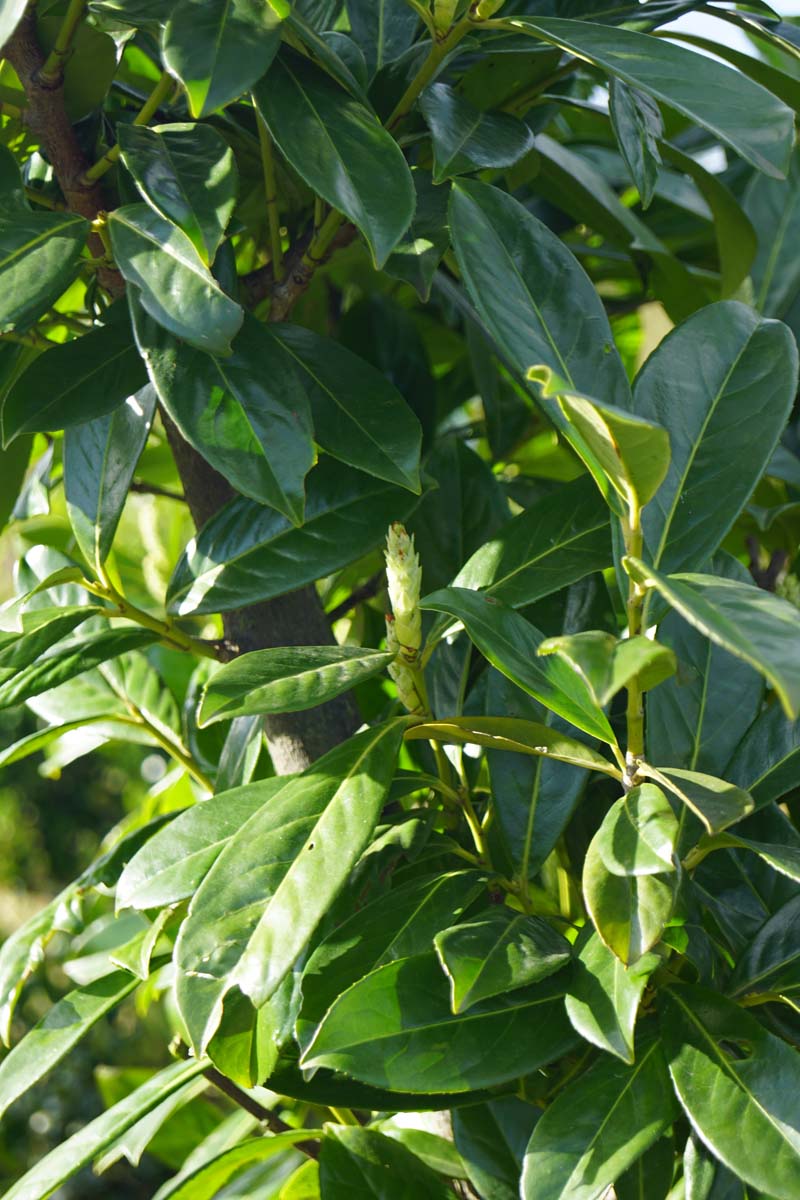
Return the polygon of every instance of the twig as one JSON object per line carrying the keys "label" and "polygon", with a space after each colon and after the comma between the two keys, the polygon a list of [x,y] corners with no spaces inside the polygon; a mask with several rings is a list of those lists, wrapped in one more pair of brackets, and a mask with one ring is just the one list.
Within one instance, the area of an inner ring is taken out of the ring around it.
{"label": "twig", "polygon": [[272,267],[274,280],[279,283],[284,277],[282,242],[281,238],[276,175],[272,139],[268,128],[253,96],[253,106],[255,110],[262,164],[269,229]]}
{"label": "twig", "polygon": [[[261,1104],[215,1068],[211,1066],[203,1072],[210,1082],[248,1113],[264,1124],[274,1133],[295,1132],[292,1128],[272,1111]],[[319,1157],[319,1149],[314,1141],[298,1141],[295,1146],[299,1150],[316,1161]]]}
{"label": "twig", "polygon": [[158,485],[144,482],[133,481],[129,487],[129,491],[140,494],[147,494],[173,500],[179,502],[185,502],[185,497],[182,493],[176,492]]}
{"label": "twig", "polygon": [[381,589],[386,573],[382,570],[374,575],[358,588],[354,589],[346,599],[326,613],[328,620],[332,623],[344,616],[363,601],[373,598]]}

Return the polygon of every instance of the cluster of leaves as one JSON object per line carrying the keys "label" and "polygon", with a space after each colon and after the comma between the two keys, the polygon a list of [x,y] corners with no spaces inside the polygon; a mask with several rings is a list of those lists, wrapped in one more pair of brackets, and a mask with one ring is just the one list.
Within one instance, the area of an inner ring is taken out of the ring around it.
{"label": "cluster of leaves", "polygon": [[[753,53],[716,47],[728,66],[662,36],[691,0],[546,5],[528,0],[39,0],[0,3],[0,279],[1,505],[19,553],[13,595],[0,611],[0,706],[29,705],[42,727],[0,752],[1,765],[44,750],[59,765],[117,738],[159,750],[172,767],[84,872],[0,949],[0,1026],[8,1044],[20,993],[58,932],[72,939],[71,990],[0,1062],[0,1113],[57,1064],[95,1024],[135,993],[140,1010],[159,1004],[176,1036],[175,1062],[124,1085],[107,1108],[10,1186],[8,1200],[44,1199],[83,1168],[138,1158],[215,1086],[235,1104],[187,1125],[159,1199],[247,1193],[270,1199],[474,1195],[486,1200],[629,1199],[800,1198],[799,835],[793,820],[800,749],[800,615],[791,600],[800,536],[800,471],[794,422],[800,277],[790,249],[800,222],[800,174],[793,148],[800,36],[762,4],[712,12],[748,33]],[[422,646],[384,647],[380,548],[390,521],[414,530],[425,584]],[[355,701],[361,729],[291,775],[277,774],[278,739],[264,747],[263,722]],[[337,642],[275,646],[268,604],[312,587],[331,613]],[[237,655],[226,616],[245,610],[262,646]],[[654,311],[676,326],[640,365]],[[407,671],[414,712],[404,713],[386,669]]]}

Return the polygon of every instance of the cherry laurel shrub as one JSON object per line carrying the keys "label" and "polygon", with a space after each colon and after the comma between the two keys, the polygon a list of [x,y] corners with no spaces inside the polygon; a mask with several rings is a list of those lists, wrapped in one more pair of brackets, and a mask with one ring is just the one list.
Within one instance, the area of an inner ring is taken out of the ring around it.
{"label": "cherry laurel shrub", "polygon": [[[0,391],[3,405],[0,504],[16,569],[0,613],[0,706],[28,712],[25,736],[0,751],[3,766],[43,752],[52,769],[123,739],[167,772],[107,836],[100,856],[0,949],[0,1112],[23,1101],[100,1021],[159,1019],[160,1057],[8,1186],[7,1200],[84,1194],[79,1172],[149,1155],[160,1200],[216,1197],[534,1200],[800,1198],[800,834],[797,829],[800,714],[800,464],[796,418],[800,169],[793,149],[799,30],[763,5],[703,9],[746,33],[747,51],[662,27],[696,3],[475,0],[4,0],[0,5]],[[62,962],[69,979],[36,1024],[21,1004],[43,969]]]}

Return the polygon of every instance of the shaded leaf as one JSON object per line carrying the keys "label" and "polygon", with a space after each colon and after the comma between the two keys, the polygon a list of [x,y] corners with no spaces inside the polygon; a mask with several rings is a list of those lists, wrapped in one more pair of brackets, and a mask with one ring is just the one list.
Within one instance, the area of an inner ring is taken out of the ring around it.
{"label": "shaded leaf", "polygon": [[605,944],[597,933],[589,929],[578,945],[565,1000],[567,1014],[575,1030],[588,1041],[629,1064],[634,1063],[634,1030],[641,998],[649,977],[661,962],[659,955],[652,953],[643,954],[633,965],[626,966]]}
{"label": "shaded leaf", "polygon": [[321,1193],[328,1200],[343,1200],[355,1196],[385,1200],[446,1200],[452,1195],[450,1185],[439,1177],[407,1148],[395,1140],[374,1129],[340,1125],[327,1127],[320,1154],[319,1174]]}
{"label": "shaded leaf", "polygon": [[434,159],[433,180],[438,184],[449,176],[468,172],[477,168],[502,168],[511,166],[533,147],[533,136],[528,126],[517,118],[505,113],[481,112],[446,84],[434,83],[422,93],[420,108],[432,135]]}
{"label": "shaded leaf", "polygon": [[675,869],[676,844],[679,830],[678,822],[668,801],[661,789],[651,784],[641,784],[632,788],[611,807],[602,822],[596,836],[596,848],[606,868],[614,874],[620,876],[661,874]]}
{"label": "shaded leaf", "polygon": [[623,83],[619,79],[611,78],[609,92],[609,115],[618,146],[641,198],[642,207],[646,209],[651,202],[661,160],[658,143],[663,134],[663,123],[658,105],[647,95]]}

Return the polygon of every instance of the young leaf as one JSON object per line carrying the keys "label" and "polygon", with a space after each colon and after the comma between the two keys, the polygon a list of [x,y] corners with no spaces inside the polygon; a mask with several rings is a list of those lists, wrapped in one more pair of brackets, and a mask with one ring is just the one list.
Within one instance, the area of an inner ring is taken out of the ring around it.
{"label": "young leaf", "polygon": [[361,557],[380,543],[390,522],[406,518],[417,500],[407,492],[354,471],[344,471],[329,459],[324,459],[308,478],[305,524],[296,530],[283,515],[244,499],[234,499],[204,526],[185,551],[170,581],[167,598],[169,610],[181,615],[232,610],[294,590]]}
{"label": "young leaf", "polygon": [[643,418],[663,424],[670,432],[671,457],[667,475],[656,497],[643,514],[643,531],[655,567],[667,572],[699,568],[719,545],[752,492],[771,457],[794,399],[797,382],[797,350],[790,330],[776,321],[766,321],[745,305],[731,301],[704,307],[666,337],[639,372],[634,389],[634,410]]}
{"label": "young leaf", "polygon": [[792,140],[793,117],[790,109],[767,90],[724,65],[647,34],[583,21],[556,19],[531,19],[512,18],[506,22],[508,29],[532,34],[575,54],[682,113],[720,138],[752,165],[771,176],[783,178],[788,169]]}
{"label": "young leaf", "polygon": [[504,908],[485,911],[470,922],[445,929],[435,936],[434,945],[443,969],[449,978],[451,987],[451,1008],[454,1013],[464,1012],[480,1001],[504,994],[536,982],[555,973],[571,959],[571,949],[568,942],[542,919],[523,915]]}
{"label": "young leaf", "polygon": [[662,1026],[665,1050],[675,1090],[695,1130],[716,1156],[739,1177],[772,1196],[789,1198],[795,1193],[800,1152],[800,1061],[797,1051],[764,1029],[752,1016],[718,994],[697,987],[683,986],[664,989]]}
{"label": "young leaf", "polygon": [[[433,952],[382,965],[341,995],[329,1010],[301,1061],[303,1068],[329,1067],[376,1086],[416,1093],[465,1091],[508,1081],[529,1073],[560,1056],[574,1043],[563,1009],[564,983],[556,977],[480,1003],[465,1014],[452,1014],[448,983]],[[493,1047],[492,1055],[485,1052],[488,1045]]]}
{"label": "young leaf", "polygon": [[187,235],[144,203],[134,203],[115,209],[109,216],[108,226],[115,259],[119,269],[149,315],[173,335],[210,352],[229,353],[231,340],[242,325],[243,309],[220,289]]}
{"label": "young leaf", "polygon": [[278,147],[305,182],[332,207],[344,213],[362,232],[371,250],[376,267],[381,268],[411,222],[414,209],[414,186],[401,149],[369,109],[340,88],[330,77],[306,59],[284,50],[273,65],[267,79],[254,90],[255,101]]}
{"label": "young leaf", "polygon": [[63,447],[64,491],[71,524],[79,546],[88,563],[96,568],[104,563],[110,551],[128,491],[151,426],[155,410],[156,396],[152,387],[148,384],[112,413],[70,428],[65,433]]}
{"label": "young leaf", "polygon": [[520,1193],[524,1200],[596,1200],[673,1122],[675,1104],[670,1092],[662,1045],[656,1039],[643,1049],[634,1065],[629,1066],[603,1057],[559,1094],[536,1124],[526,1154]]}
{"label": "young leaf", "polygon": [[710,776],[677,768],[653,768],[644,763],[640,771],[676,795],[698,816],[710,833],[718,832],[737,822],[754,810],[753,798],[745,791],[723,780]]}
{"label": "young leaf", "polygon": [[658,591],[688,622],[713,641],[750,664],[763,675],[775,690],[788,717],[796,717],[800,711],[800,642],[797,637],[798,623],[797,609],[788,602],[753,585],[703,574],[681,574],[664,576],[633,557],[625,560],[626,568],[635,580]]}
{"label": "young leaf", "polygon": [[477,168],[509,168],[533,147],[533,134],[525,123],[508,114],[479,111],[446,84],[436,83],[426,89],[421,98],[420,108],[432,135],[434,158],[433,182],[437,184],[450,176],[469,172]]}
{"label": "young leaf", "polygon": [[619,771],[608,760],[585,744],[547,725],[511,717],[465,717],[439,721],[428,721],[411,726],[406,733],[406,740],[433,740],[456,744],[476,744],[499,750],[545,756],[586,769],[599,771],[619,779]]}
{"label": "young leaf", "polygon": [[164,63],[185,85],[193,118],[204,117],[243,94],[269,68],[281,42],[280,5],[269,0],[180,0],[171,13],[163,35]]}
{"label": "young leaf", "polygon": [[586,631],[578,634],[544,639],[538,650],[539,656],[558,653],[585,679],[600,706],[605,706],[636,674],[641,690],[649,690],[673,674],[676,668],[675,656],[669,648],[641,635],[620,640],[602,631]]}
{"label": "young leaf", "polygon": [[284,352],[282,370],[294,371],[306,387],[313,417],[315,440],[332,456],[374,476],[420,493],[419,462],[422,431],[418,420],[395,387],[375,368],[337,343],[296,325],[272,325],[271,330]]}
{"label": "young leaf", "polygon": [[0,684],[0,708],[7,708],[48,691],[114,657],[151,644],[158,640],[158,635],[148,630],[137,627],[107,629],[59,644],[47,655],[36,660]]}
{"label": "young leaf", "polygon": [[257,1006],[266,1002],[283,980],[347,878],[353,866],[372,836],[393,774],[404,722],[396,721],[361,732],[319,760],[301,776],[285,784],[263,810],[258,810],[225,847],[194,897],[176,945],[178,1003],[194,1044],[205,1046],[217,1027],[225,994],[236,984]]}
{"label": "young leaf", "polygon": [[453,580],[453,586],[483,591],[513,608],[522,607],[608,566],[612,560],[607,511],[598,502],[595,488],[587,478],[580,478],[558,489],[559,502],[556,506],[549,496],[534,503],[505,525],[470,557]]}
{"label": "young leaf", "polygon": [[306,475],[316,461],[311,413],[303,381],[284,361],[275,337],[249,314],[234,341],[232,353],[225,357],[214,356],[176,339],[148,316],[139,302],[130,297],[137,343],[162,404],[184,437],[245,496],[278,510],[294,524],[303,523]]}
{"label": "young leaf", "polygon": [[2,415],[4,445],[22,433],[68,428],[111,413],[145,386],[147,378],[125,319],[115,321],[41,355],[17,377],[5,398]]}
{"label": "young leaf", "polygon": [[0,221],[0,331],[16,330],[21,332],[30,327],[62,294],[77,274],[81,252],[89,232],[89,222],[82,217],[66,212],[29,212],[3,206]]}
{"label": "young leaf", "polygon": [[208,124],[176,124],[153,127],[120,123],[117,133],[123,161],[133,178],[144,200],[159,214],[179,227],[190,239],[207,267],[212,263],[234,209],[237,190],[237,173],[232,151],[217,131]]}
{"label": "young leaf", "polygon": [[268,649],[244,654],[219,669],[204,687],[197,718],[199,727],[234,717],[257,713],[298,711],[316,706],[348,690],[385,669],[394,657],[393,653],[352,646],[305,646]]}
{"label": "young leaf", "polygon": [[380,1196],[382,1200],[405,1200],[412,1195],[421,1200],[447,1200],[452,1194],[450,1186],[408,1149],[397,1141],[376,1130],[359,1126],[328,1126],[321,1146],[319,1180],[322,1194],[329,1200],[344,1200],[357,1196]]}
{"label": "young leaf", "polygon": [[463,623],[468,635],[488,661],[520,687],[579,728],[613,745],[615,740],[605,715],[597,705],[586,684],[564,663],[557,660],[537,661],[536,654],[544,636],[525,619],[490,596],[465,589],[452,587],[433,593],[422,600],[421,608],[445,613]]}
{"label": "young leaf", "polygon": [[590,927],[586,931],[589,935],[578,942],[565,1000],[567,1014],[575,1030],[588,1041],[629,1064],[634,1064],[634,1030],[641,998],[649,978],[661,961],[659,954],[646,953],[630,966],[625,966]]}
{"label": "young leaf", "polygon": [[601,824],[595,839],[597,852],[608,870],[618,876],[661,874],[675,870],[675,853],[679,829],[678,822],[666,797],[661,789],[651,784],[642,784],[632,788],[611,807]]}
{"label": "young leaf", "polygon": [[641,199],[642,207],[647,210],[652,199],[661,160],[658,143],[663,136],[663,123],[658,105],[646,94],[628,86],[616,78],[611,78],[609,92],[609,115],[616,140]]}
{"label": "young leaf", "polygon": [[589,845],[583,865],[583,891],[585,903],[595,928],[605,944],[627,966],[635,963],[658,942],[672,913],[676,888],[676,875],[667,873],[633,875],[619,875],[609,870],[602,856],[599,833]]}

